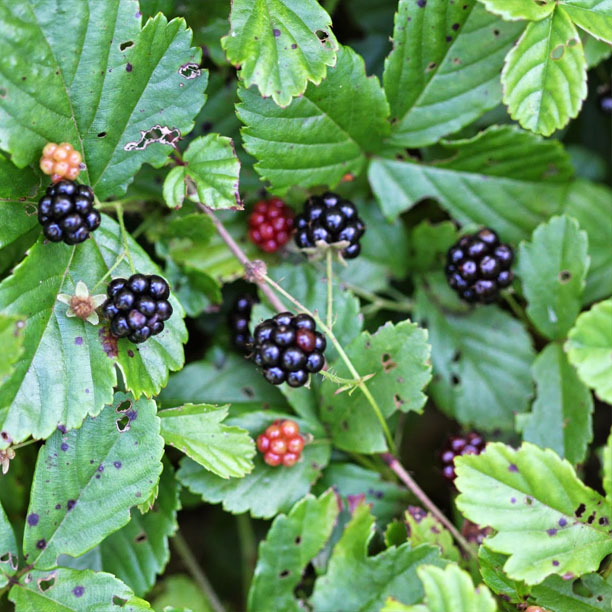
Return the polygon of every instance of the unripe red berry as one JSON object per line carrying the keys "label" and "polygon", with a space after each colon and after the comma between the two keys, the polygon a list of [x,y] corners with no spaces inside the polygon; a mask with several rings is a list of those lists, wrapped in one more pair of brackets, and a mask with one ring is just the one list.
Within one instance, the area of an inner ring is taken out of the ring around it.
{"label": "unripe red berry", "polygon": [[290,467],[296,464],[299,459],[299,455],[295,453],[287,453],[283,456],[282,461],[283,465],[287,467]]}
{"label": "unripe red berry", "polygon": [[257,439],[257,447],[260,452],[264,453],[268,451],[270,447],[270,439],[264,434],[260,434]]}
{"label": "unripe red berry", "polygon": [[265,435],[271,440],[281,437],[282,433],[281,429],[280,428],[277,424],[271,424],[265,431]]}
{"label": "unripe red berry", "polygon": [[289,420],[284,420],[280,426],[283,434],[286,438],[292,438],[299,434],[299,425],[295,421]]}
{"label": "unripe red berry", "polygon": [[284,455],[287,451],[287,444],[284,438],[275,438],[270,443],[270,451],[275,454],[280,455]]}
{"label": "unripe red berry", "polygon": [[295,453],[299,455],[302,451],[304,447],[304,439],[299,435],[292,438],[287,442],[287,450],[291,453]]}
{"label": "unripe red berry", "polygon": [[281,200],[277,198],[273,198],[268,200],[262,200],[255,205],[254,209],[249,218],[249,237],[258,247],[266,252],[272,253],[277,251],[289,241],[292,227],[293,227],[293,211]]}
{"label": "unripe red berry", "polygon": [[295,341],[297,346],[306,353],[311,353],[315,348],[316,342],[316,338],[315,334],[311,331],[306,329],[299,329],[296,333]]}
{"label": "unripe red berry", "polygon": [[264,454],[264,459],[265,463],[273,467],[280,465],[282,461],[282,457],[270,451],[269,451]]}

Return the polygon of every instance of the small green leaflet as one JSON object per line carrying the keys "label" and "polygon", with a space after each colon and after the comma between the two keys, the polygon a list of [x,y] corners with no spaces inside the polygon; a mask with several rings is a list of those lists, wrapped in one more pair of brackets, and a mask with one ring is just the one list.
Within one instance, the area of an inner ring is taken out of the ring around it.
{"label": "small green leaflet", "polygon": [[552,0],[538,0],[538,3],[531,0],[480,0],[485,6],[487,10],[508,20],[521,20],[538,21],[543,19],[549,15],[554,11],[556,3]]}
{"label": "small green leaflet", "polygon": [[242,477],[253,469],[252,457],[255,453],[254,443],[245,430],[220,423],[228,416],[229,406],[215,406],[204,404],[197,405],[187,404],[183,406],[162,411],[158,415],[161,420],[161,433],[167,443],[181,451],[208,470],[223,478]]}
{"label": "small green leaflet", "polygon": [[404,515],[404,519],[408,534],[408,539],[413,547],[423,544],[429,544],[438,546],[441,550],[442,557],[458,563],[461,558],[459,551],[455,545],[451,534],[442,523],[429,512],[424,511],[421,507],[409,506]]}
{"label": "small green leaflet", "polygon": [[329,66],[335,66],[338,43],[331,30],[331,18],[316,0],[233,0],[230,18],[231,30],[221,41],[229,62],[240,68],[239,75],[247,88],[256,83],[263,98],[270,97],[280,106],[287,106],[293,97],[303,94],[309,81],[318,86],[325,77]]}
{"label": "small green leaflet", "polygon": [[594,37],[612,44],[612,0],[560,0],[559,4],[569,16],[574,23],[576,25],[590,33]]}
{"label": "small green leaflet", "polygon": [[563,345],[571,364],[577,369],[579,378],[586,384],[594,390],[596,395],[603,401],[612,405],[612,298],[594,305],[588,312],[580,314],[575,325],[569,333],[567,342]]}
{"label": "small green leaflet", "polygon": [[[87,418],[80,429],[67,432],[57,431],[40,450],[33,482],[24,536],[24,551],[28,556],[28,561],[41,570],[56,567],[58,554],[82,555],[129,521],[131,507],[148,498],[150,491],[155,488],[162,469],[163,440],[159,434],[160,426],[154,401],[142,399],[136,402],[127,394],[117,393],[112,404],[95,418]],[[48,482],[55,483],[50,488]]]}
{"label": "small green leaflet", "polygon": [[578,479],[572,466],[553,452],[525,442],[517,451],[501,443],[489,443],[484,453],[477,456],[461,456],[455,462],[457,477],[455,483],[460,493],[456,504],[466,518],[482,526],[492,526],[497,533],[487,538],[486,543],[491,550],[510,555],[503,568],[508,577],[531,584],[539,584],[550,574],[578,576],[597,569],[602,559],[612,552],[612,540],[609,534],[611,518],[610,505],[598,493],[587,487]]}
{"label": "small green leaflet", "polygon": [[302,579],[302,575],[307,565],[319,552],[330,537],[340,509],[335,493],[330,489],[319,498],[308,495],[296,504],[288,515],[280,515],[276,517],[266,536],[259,546],[258,560],[248,598],[248,610],[252,612],[260,612],[264,610],[280,610],[287,612],[303,610],[303,604],[295,598],[294,591]]}
{"label": "small green leaflet", "polygon": [[586,73],[586,61],[580,37],[570,18],[563,8],[557,7],[552,14],[540,21],[530,23],[518,43],[507,56],[502,75],[503,98],[512,118],[516,120],[526,129],[548,136],[568,123],[570,119],[576,117],[587,94]]}
{"label": "small green leaflet", "polygon": [[0,505],[0,588],[3,588],[8,582],[7,577],[13,575],[17,569],[19,560],[19,556],[13,528],[1,504]]}

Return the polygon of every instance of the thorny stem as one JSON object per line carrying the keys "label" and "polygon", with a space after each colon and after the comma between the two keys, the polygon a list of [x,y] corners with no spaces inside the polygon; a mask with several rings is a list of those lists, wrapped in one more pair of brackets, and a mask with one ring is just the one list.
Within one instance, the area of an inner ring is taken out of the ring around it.
{"label": "thorny stem", "polygon": [[383,453],[381,456],[386,463],[406,486],[419,500],[451,533],[461,547],[473,559],[475,555],[472,547],[456,528],[438,508],[407,472],[395,456],[389,453]]}
{"label": "thorny stem", "polygon": [[326,255],[326,265],[327,287],[327,327],[331,329],[333,328],[333,266],[332,253],[331,249],[328,249]]}
{"label": "thorny stem", "polygon": [[127,256],[130,267],[132,274],[136,274],[136,271],[129,248],[128,241],[128,234],[125,227],[123,213],[123,207],[117,204],[115,207],[117,214],[118,220],[120,227],[124,251]]}
{"label": "thorny stem", "polygon": [[252,579],[257,557],[257,546],[252,524],[251,520],[247,512],[236,516],[242,563],[242,575],[244,599],[246,603]]}
{"label": "thorny stem", "polygon": [[177,531],[172,541],[173,546],[181,558],[183,563],[205,596],[210,606],[214,612],[225,612],[225,609],[212,587],[207,577],[202,569],[179,531]]}

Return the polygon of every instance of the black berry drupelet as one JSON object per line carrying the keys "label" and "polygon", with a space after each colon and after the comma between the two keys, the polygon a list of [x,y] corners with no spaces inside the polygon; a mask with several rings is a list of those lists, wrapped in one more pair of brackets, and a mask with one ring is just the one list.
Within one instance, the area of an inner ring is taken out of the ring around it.
{"label": "black berry drupelet", "polygon": [[484,228],[474,234],[464,236],[453,246],[449,250],[447,254],[447,264],[445,270],[449,284],[464,301],[471,302],[490,303],[496,300],[499,295],[499,290],[508,287],[513,282],[513,274],[510,268],[514,258],[513,250],[509,245],[500,243],[498,236],[492,229]]}
{"label": "black berry drupelet", "polygon": [[315,248],[317,242],[321,241],[330,244],[346,241],[350,244],[342,250],[342,256],[346,259],[352,259],[359,255],[361,248],[359,242],[365,231],[366,227],[363,221],[359,218],[355,204],[332,193],[327,193],[321,196],[313,196],[306,202],[303,212],[295,218],[294,225],[296,229],[295,242],[299,248]]}
{"label": "black berry drupelet", "polygon": [[482,436],[475,432],[471,432],[464,436],[453,436],[449,438],[441,454],[441,460],[443,465],[442,472],[444,477],[453,482],[456,476],[455,472],[454,461],[455,457],[462,455],[473,454],[478,455],[484,450],[486,442]]}
{"label": "black berry drupelet", "polygon": [[252,307],[254,303],[258,301],[257,298],[245,293],[237,298],[228,317],[228,324],[230,329],[231,339],[234,346],[242,353],[246,355],[251,354],[253,347],[253,337],[250,332],[250,323]]}
{"label": "black berry drupelet", "polygon": [[256,365],[262,368],[263,374],[267,381],[275,385],[279,385],[285,382],[292,387],[299,387],[304,385],[308,382],[309,374],[319,372],[325,364],[323,353],[326,347],[325,337],[317,331],[315,321],[308,315],[304,314],[294,315],[289,312],[284,312],[264,321],[255,328],[253,335],[254,342],[253,351],[253,359]]}
{"label": "black berry drupelet", "polygon": [[140,343],[146,341],[149,337],[159,334],[164,328],[164,323],[172,314],[173,310],[168,298],[170,293],[168,284],[161,276],[153,275],[133,274],[129,279],[117,278],[111,281],[107,288],[108,298],[101,307],[103,316],[110,321],[110,333],[117,338],[127,337],[132,343]]}
{"label": "black berry drupelet", "polygon": [[69,180],[63,180],[50,186],[39,202],[38,209],[38,219],[43,228],[43,232],[46,238],[53,242],[64,241],[68,246],[80,243],[88,238],[90,232],[94,231],[99,227],[101,220],[100,213],[93,207],[94,201],[94,194],[90,187],[78,184]]}

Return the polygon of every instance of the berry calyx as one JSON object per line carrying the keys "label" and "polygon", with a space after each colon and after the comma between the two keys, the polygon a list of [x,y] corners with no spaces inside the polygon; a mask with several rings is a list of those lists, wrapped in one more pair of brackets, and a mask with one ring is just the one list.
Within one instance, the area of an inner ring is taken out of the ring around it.
{"label": "berry calyx", "polygon": [[253,345],[253,338],[250,332],[250,324],[252,305],[258,301],[257,297],[245,294],[238,297],[234,303],[228,317],[228,323],[232,343],[239,351],[245,355],[249,355],[252,351]]}
{"label": "berry calyx", "polygon": [[257,437],[257,449],[263,454],[263,458],[266,463],[271,466],[278,466],[282,464],[286,467],[290,467],[296,464],[299,460],[304,447],[305,441],[299,430],[299,426],[295,421],[289,420],[275,420],[272,425],[268,426],[264,432]]}
{"label": "berry calyx", "polygon": [[128,279],[120,278],[112,279],[107,288],[107,298],[101,309],[103,316],[110,321],[110,334],[116,338],[127,337],[132,343],[140,343],[146,341],[149,337],[161,333],[164,328],[164,322],[172,316],[173,309],[168,299],[170,292],[168,284],[161,276],[153,275],[134,274]]}
{"label": "berry calyx", "polygon": [[249,237],[259,248],[268,253],[276,252],[289,241],[293,226],[294,213],[280,198],[272,198],[267,200],[262,200],[257,203],[249,218]]}
{"label": "berry calyx", "polygon": [[461,299],[470,303],[477,302],[486,304],[494,301],[498,298],[500,290],[511,285],[514,277],[511,268],[514,258],[513,250],[509,245],[501,243],[496,233],[487,227],[473,234],[464,236],[448,250],[445,271],[449,285],[454,289]]}
{"label": "berry calyx", "polygon": [[76,151],[71,144],[66,142],[59,144],[49,142],[44,146],[40,163],[40,168],[43,173],[51,176],[51,180],[55,183],[63,179],[67,179],[72,181],[76,179],[80,173],[82,158],[80,152]]}
{"label": "berry calyx", "polygon": [[447,480],[454,481],[456,476],[454,464],[454,461],[457,456],[472,454],[478,455],[484,450],[486,442],[482,436],[475,432],[471,432],[464,436],[453,436],[449,438],[441,454],[442,468],[443,475]]}

